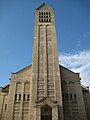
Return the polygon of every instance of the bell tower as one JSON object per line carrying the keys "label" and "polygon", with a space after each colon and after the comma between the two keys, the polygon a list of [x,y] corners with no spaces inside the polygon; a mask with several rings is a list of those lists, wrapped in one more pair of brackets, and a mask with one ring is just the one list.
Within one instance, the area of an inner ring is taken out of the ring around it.
{"label": "bell tower", "polygon": [[[63,114],[62,101],[61,82],[59,65],[58,56],[58,50],[57,45],[56,32],[54,14],[54,10],[50,7],[44,3],[42,5],[35,10],[35,15],[34,34],[34,42],[33,47],[32,66],[32,78],[31,91],[30,110],[30,120],[63,120]],[[49,110],[50,112],[50,116],[43,112],[46,108],[48,112]],[[44,116],[45,115],[47,116]]]}

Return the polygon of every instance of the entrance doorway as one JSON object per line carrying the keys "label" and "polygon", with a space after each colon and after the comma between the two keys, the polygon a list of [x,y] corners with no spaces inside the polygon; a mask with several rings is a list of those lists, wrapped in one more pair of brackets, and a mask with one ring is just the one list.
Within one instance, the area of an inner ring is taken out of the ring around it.
{"label": "entrance doorway", "polygon": [[52,120],[52,108],[48,105],[47,104],[45,105],[41,108],[41,120]]}

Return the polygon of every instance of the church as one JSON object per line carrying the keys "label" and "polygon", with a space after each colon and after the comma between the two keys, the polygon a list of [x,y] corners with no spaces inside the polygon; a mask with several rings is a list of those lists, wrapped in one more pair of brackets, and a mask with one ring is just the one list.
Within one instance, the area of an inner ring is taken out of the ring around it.
{"label": "church", "polygon": [[0,120],[90,120],[90,96],[89,89],[81,84],[79,73],[75,73],[72,71],[59,64],[58,55],[58,48],[57,44],[55,22],[54,9],[47,5],[47,4],[43,3],[41,6],[36,9],[35,10],[34,32],[34,40],[33,47],[32,60],[32,64],[14,73],[11,73],[11,79],[10,84],[9,84],[4,87],[0,87]]}

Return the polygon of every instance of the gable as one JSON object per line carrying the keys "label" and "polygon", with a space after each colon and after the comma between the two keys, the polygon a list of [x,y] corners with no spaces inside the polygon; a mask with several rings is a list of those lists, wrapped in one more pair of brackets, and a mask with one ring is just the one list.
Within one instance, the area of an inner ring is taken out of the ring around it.
{"label": "gable", "polygon": [[60,65],[59,64],[60,68],[61,80],[64,81],[70,82],[74,82],[78,80],[80,80],[79,73],[75,73],[72,71]]}
{"label": "gable", "polygon": [[30,65],[16,72],[11,74],[11,80],[18,82],[21,81],[19,82],[23,81],[27,81],[32,79],[32,65]]}
{"label": "gable", "polygon": [[5,87],[3,87],[1,91],[4,92],[8,92],[9,90],[10,84],[6,85]]}
{"label": "gable", "polygon": [[39,7],[35,9],[38,10],[42,10],[40,11],[46,10],[44,11],[49,10],[54,10],[52,8],[45,3],[44,3]]}
{"label": "gable", "polygon": [[[71,81],[80,80],[79,75],[79,73],[75,73],[72,71],[66,68],[61,65],[58,66],[60,66],[60,70],[61,78],[62,80]],[[32,76],[32,65],[30,65],[20,70],[15,73],[12,73],[12,75],[17,75],[18,79],[19,78],[29,77]]]}

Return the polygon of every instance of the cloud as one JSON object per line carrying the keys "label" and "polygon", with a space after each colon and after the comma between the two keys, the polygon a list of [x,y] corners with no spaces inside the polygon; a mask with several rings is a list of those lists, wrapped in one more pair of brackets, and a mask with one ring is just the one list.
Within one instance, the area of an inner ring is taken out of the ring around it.
{"label": "cloud", "polygon": [[59,59],[60,64],[64,66],[77,73],[78,71],[80,73],[81,81],[81,83],[85,85],[90,87],[90,51],[84,51],[82,52],[77,53],[73,54],[69,54],[61,53],[60,52]]}

